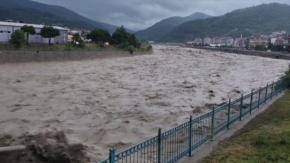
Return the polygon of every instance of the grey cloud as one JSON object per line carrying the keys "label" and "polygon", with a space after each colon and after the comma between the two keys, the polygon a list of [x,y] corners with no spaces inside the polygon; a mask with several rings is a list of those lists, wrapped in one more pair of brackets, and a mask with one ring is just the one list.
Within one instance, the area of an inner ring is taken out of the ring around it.
{"label": "grey cloud", "polygon": [[274,2],[290,4],[289,0],[219,0],[145,0],[122,0],[124,1],[116,0],[33,0],[39,2],[54,5],[59,5],[67,8],[93,20],[99,21],[119,26],[123,25],[127,28],[135,30],[144,29],[165,18],[173,16],[187,16],[196,12],[202,12],[214,16],[218,16],[237,9],[257,5],[264,3],[269,3]]}

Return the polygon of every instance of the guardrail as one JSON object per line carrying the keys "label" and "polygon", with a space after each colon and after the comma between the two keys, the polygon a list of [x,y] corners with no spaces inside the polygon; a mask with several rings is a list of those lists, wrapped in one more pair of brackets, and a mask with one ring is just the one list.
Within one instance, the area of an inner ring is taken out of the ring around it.
{"label": "guardrail", "polygon": [[213,139],[215,135],[216,135],[225,129],[229,129],[231,124],[237,121],[241,121],[244,116],[252,113],[252,111],[258,108],[265,103],[269,99],[281,92],[290,86],[290,80],[283,79],[279,79],[276,83],[269,84],[265,87],[261,88],[246,95],[241,95],[241,98],[231,101],[230,98],[228,103],[216,108],[213,107],[211,111],[195,118],[190,117],[190,120],[169,130],[162,132],[159,128],[158,135],[120,152],[115,152],[115,149],[110,149],[108,158],[98,162],[99,163],[173,163],[185,156],[192,157],[192,151],[207,141]]}

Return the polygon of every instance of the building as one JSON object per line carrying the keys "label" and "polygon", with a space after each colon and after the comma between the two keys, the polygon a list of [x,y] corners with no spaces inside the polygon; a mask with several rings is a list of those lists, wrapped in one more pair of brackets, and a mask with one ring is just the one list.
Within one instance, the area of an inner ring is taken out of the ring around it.
{"label": "building", "polygon": [[234,43],[234,47],[237,48],[245,48],[245,40],[247,39],[241,38],[235,38]]}
{"label": "building", "polygon": [[275,42],[275,45],[283,45],[284,44],[284,40],[286,39],[282,38],[277,38]]}
{"label": "building", "polygon": [[226,40],[226,45],[231,46],[229,45],[233,45],[234,41],[234,39],[230,37],[227,37]]}
{"label": "building", "polygon": [[77,32],[80,36],[82,33],[82,31],[81,30],[77,30],[69,29],[68,33],[72,35],[76,34]]}
{"label": "building", "polygon": [[267,40],[255,39],[250,39],[249,44],[249,48],[253,48],[257,45],[262,45],[266,47],[267,47],[268,41]]}
{"label": "building", "polygon": [[205,37],[203,43],[203,44],[208,46],[212,43],[212,39],[208,37]]}
{"label": "building", "polygon": [[68,35],[68,42],[72,42],[73,40],[73,35],[69,34]]}
{"label": "building", "polygon": [[[49,42],[49,38],[44,38],[41,36],[40,35],[40,31],[44,26],[45,25],[31,24],[22,23],[6,22],[1,22],[0,20],[0,42],[7,42],[11,39],[11,35],[15,30],[20,29],[21,29],[21,27],[25,25],[32,26],[35,28],[36,34],[34,35],[30,35],[29,38],[29,43],[47,43]],[[53,26],[54,28],[59,30],[60,31],[60,35],[54,38],[51,38],[51,43],[60,44],[62,44],[67,43],[68,39],[68,29],[56,26]]]}
{"label": "building", "polygon": [[225,45],[226,45],[227,38],[225,37],[224,37],[220,39],[220,44]]}
{"label": "building", "polygon": [[216,45],[217,45],[221,44],[221,40],[220,37],[214,37],[212,43]]}
{"label": "building", "polygon": [[202,45],[203,44],[203,40],[201,38],[197,38],[192,42],[196,45]]}
{"label": "building", "polygon": [[275,44],[275,43],[277,39],[278,38],[272,37],[270,40],[271,43],[274,44]]}

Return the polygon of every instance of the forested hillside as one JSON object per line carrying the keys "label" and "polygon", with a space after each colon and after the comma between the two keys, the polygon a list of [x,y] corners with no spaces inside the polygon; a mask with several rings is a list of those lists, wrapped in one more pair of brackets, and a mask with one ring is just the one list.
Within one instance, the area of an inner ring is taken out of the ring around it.
{"label": "forested hillside", "polygon": [[198,12],[186,17],[181,17],[177,16],[168,18],[163,20],[144,30],[139,31],[135,33],[137,35],[135,36],[141,37],[148,40],[156,41],[159,39],[168,32],[172,30],[175,27],[185,22],[193,20],[209,18],[211,16],[201,13]]}
{"label": "forested hillside", "polygon": [[58,23],[63,25],[67,27],[72,27],[88,29],[90,30],[96,28],[96,27],[90,24],[81,21],[70,19],[65,18],[57,16],[54,15],[46,12],[42,12],[38,10],[32,9],[10,9],[4,8],[0,6],[0,21],[3,21],[7,19],[11,19],[15,21],[23,21],[26,23],[30,23],[41,24],[43,23],[47,25],[58,24]]}
{"label": "forested hillside", "polygon": [[290,21],[289,17],[290,13],[290,6],[285,4],[272,3],[270,4],[264,4],[257,6],[233,11],[222,16],[210,18],[202,20],[196,20],[187,22],[180,25],[175,28],[164,36],[158,41],[165,42],[183,42],[192,40],[195,38],[200,37],[202,38],[207,36],[211,37],[220,36],[224,36],[239,37],[242,33],[244,37],[251,36],[257,36],[261,34],[269,34],[274,31],[278,31],[283,30],[290,31]]}
{"label": "forested hillside", "polygon": [[[80,15],[66,8],[60,6],[50,5],[44,4],[29,0],[0,0],[0,7],[6,8],[15,11],[19,9],[22,9],[26,11],[26,9],[33,9],[38,10],[45,13],[49,13],[55,16],[64,18],[68,20],[73,20],[79,22],[85,22],[85,24],[89,24],[95,28],[100,28],[105,29],[112,33],[113,32],[118,28],[117,26],[105,23],[92,20]],[[132,31],[127,29],[127,31],[132,32],[134,31]],[[17,18],[16,20],[21,19],[16,17]],[[10,15],[6,15],[7,17]],[[42,22],[45,23],[47,22]]]}

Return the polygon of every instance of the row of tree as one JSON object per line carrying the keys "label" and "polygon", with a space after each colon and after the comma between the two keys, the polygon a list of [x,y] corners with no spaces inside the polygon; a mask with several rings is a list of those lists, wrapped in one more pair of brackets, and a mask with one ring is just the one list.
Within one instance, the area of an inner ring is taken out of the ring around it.
{"label": "row of tree", "polygon": [[[29,41],[29,36],[31,35],[35,35],[36,33],[35,29],[33,26],[29,26],[25,25],[20,29],[16,30],[12,33],[10,41],[9,41],[14,47],[19,48],[26,42],[28,45]],[[60,34],[59,30],[54,28],[50,26],[45,26],[41,29],[40,34],[43,38],[49,38],[49,44],[51,44],[51,38],[55,37],[60,35]],[[25,37],[26,34],[26,39]]]}
{"label": "row of tree", "polygon": [[124,49],[128,49],[129,47],[133,47],[139,49],[141,46],[141,44],[137,39],[134,34],[128,33],[122,25],[119,29],[118,27],[115,32],[111,35],[110,34],[107,30],[100,29],[96,29],[92,31],[87,35],[87,39],[91,39],[94,42],[98,44],[104,44],[105,42],[109,42],[111,45],[118,46],[118,48]]}
{"label": "row of tree", "polygon": [[[124,49],[130,51],[130,53],[133,53],[134,49],[140,49],[142,40],[141,42],[136,38],[134,34],[128,33],[122,25],[119,29],[118,27],[115,32],[111,35],[107,30],[99,29],[92,30],[91,32],[86,35],[87,39],[90,39],[97,44],[99,44],[102,48],[107,41],[109,44],[121,49]],[[28,45],[29,41],[29,36],[31,35],[35,35],[36,33],[35,29],[33,26],[29,26],[25,25],[20,30],[16,30],[11,36],[11,38],[10,43],[14,45],[16,48],[20,48],[22,44],[26,42]],[[49,38],[49,44],[51,44],[51,38],[55,37],[60,35],[60,34],[59,30],[54,28],[50,26],[45,26],[40,30],[40,35],[44,38]],[[72,42],[74,45],[81,48],[85,46],[84,41],[81,35],[77,33],[73,35]],[[151,50],[153,48],[149,45],[147,49]],[[25,33],[26,35],[26,40],[25,37]]]}

